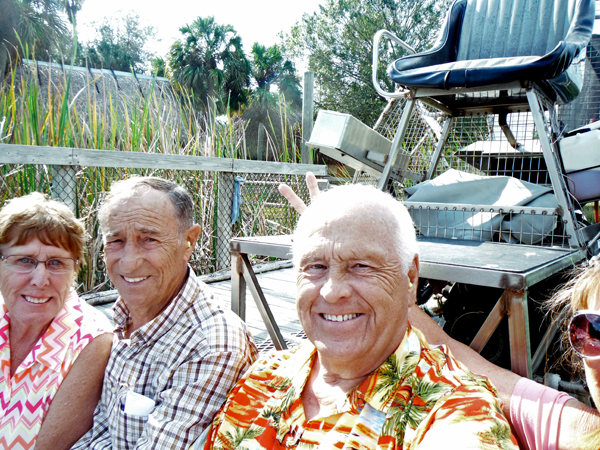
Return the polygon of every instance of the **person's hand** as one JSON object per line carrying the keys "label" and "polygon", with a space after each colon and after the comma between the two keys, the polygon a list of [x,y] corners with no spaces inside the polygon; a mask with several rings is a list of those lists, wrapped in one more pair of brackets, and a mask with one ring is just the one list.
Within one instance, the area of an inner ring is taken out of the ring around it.
{"label": "person's hand", "polygon": [[[287,185],[282,183],[278,187],[279,192],[286,198],[291,205],[298,213],[302,214],[306,210],[307,206],[301,198]],[[315,176],[312,172],[306,172],[306,182],[311,200],[312,200],[318,196],[320,192],[318,185],[317,180]]]}

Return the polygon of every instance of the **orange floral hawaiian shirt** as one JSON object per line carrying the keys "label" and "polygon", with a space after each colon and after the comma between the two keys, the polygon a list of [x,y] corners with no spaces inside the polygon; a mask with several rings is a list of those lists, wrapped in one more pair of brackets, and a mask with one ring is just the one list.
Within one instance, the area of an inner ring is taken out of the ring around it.
{"label": "orange floral hawaiian shirt", "polygon": [[309,343],[291,351],[277,352],[257,361],[229,394],[227,401],[216,417],[205,442],[198,442],[194,448],[199,450],[204,443],[204,450],[263,449],[339,449],[382,450],[439,448],[514,449],[518,448],[493,387],[486,378],[474,375],[452,357],[445,346],[430,347],[421,332],[409,326],[406,336],[398,348],[380,367],[349,393],[343,405],[338,405],[331,415],[306,421],[301,399],[301,394],[315,360],[317,350]]}

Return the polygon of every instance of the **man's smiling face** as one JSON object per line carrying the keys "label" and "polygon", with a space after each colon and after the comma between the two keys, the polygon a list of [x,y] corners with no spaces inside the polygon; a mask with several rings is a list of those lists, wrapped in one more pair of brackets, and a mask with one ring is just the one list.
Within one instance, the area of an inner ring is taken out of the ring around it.
{"label": "man's smiling face", "polygon": [[194,248],[187,245],[187,233],[182,234],[175,214],[175,209],[167,194],[153,189],[134,194],[129,198],[114,205],[107,218],[105,234],[105,258],[109,277],[130,310],[147,310],[155,315],[164,309],[177,294],[185,281],[187,273],[187,262]]}
{"label": "man's smiling face", "polygon": [[365,375],[379,366],[397,348],[404,336],[407,322],[407,297],[409,280],[402,267],[394,245],[390,241],[392,230],[383,213],[377,208],[366,208],[360,216],[350,212],[340,217],[334,217],[317,226],[305,237],[301,238],[303,250],[298,269],[297,290],[297,309],[300,320],[308,337],[317,348],[322,362],[332,361],[336,364],[346,364]]}

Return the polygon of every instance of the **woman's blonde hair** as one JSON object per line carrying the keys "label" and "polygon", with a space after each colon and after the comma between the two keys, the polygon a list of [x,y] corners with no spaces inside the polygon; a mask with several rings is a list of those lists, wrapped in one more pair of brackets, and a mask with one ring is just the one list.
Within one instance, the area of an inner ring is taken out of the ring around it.
{"label": "woman's blonde hair", "polygon": [[581,450],[596,450],[600,449],[600,429],[592,432],[586,435],[581,439],[580,446]]}
{"label": "woman's blonde hair", "polygon": [[67,206],[57,201],[49,199],[43,194],[34,191],[34,193],[7,201],[0,211],[0,252],[8,245],[25,245],[35,238],[39,239],[43,244],[60,247],[70,252],[74,259],[78,260],[77,270],[85,263],[84,256],[86,238],[85,229],[82,221],[78,220]]}
{"label": "woman's blonde hair", "polygon": [[[568,282],[556,292],[548,303],[548,308],[558,316],[563,318],[564,331],[561,338],[561,343],[565,351],[564,357],[580,376],[584,376],[583,360],[573,349],[569,342],[567,325],[572,317],[577,311],[589,309],[599,292],[600,288],[600,262],[596,256],[586,264],[574,269]],[[595,450],[600,449],[600,430],[596,430],[581,438],[580,445],[583,450]]]}
{"label": "woman's blonde hair", "polygon": [[572,270],[569,281],[558,290],[547,303],[546,307],[552,314],[555,320],[561,320],[563,327],[563,332],[561,338],[561,344],[564,351],[564,359],[579,375],[584,376],[583,363],[581,357],[574,352],[569,342],[567,326],[569,322],[575,313],[580,310],[589,309],[600,289],[600,262],[595,257],[587,263]]}

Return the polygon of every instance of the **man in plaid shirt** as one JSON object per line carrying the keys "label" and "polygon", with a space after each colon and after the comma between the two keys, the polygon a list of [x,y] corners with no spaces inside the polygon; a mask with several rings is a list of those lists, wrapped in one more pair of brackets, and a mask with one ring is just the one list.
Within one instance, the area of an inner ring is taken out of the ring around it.
{"label": "man in plaid shirt", "polygon": [[92,429],[75,444],[74,449],[186,449],[211,422],[227,394],[257,355],[257,350],[243,322],[231,312],[220,307],[207,286],[197,279],[188,262],[200,233],[200,226],[193,223],[193,203],[188,193],[175,183],[157,177],[134,177],[113,185],[101,208],[99,217],[105,244],[105,259],[109,276],[121,296],[113,309],[116,328],[112,351],[106,370],[101,399],[95,411]]}

